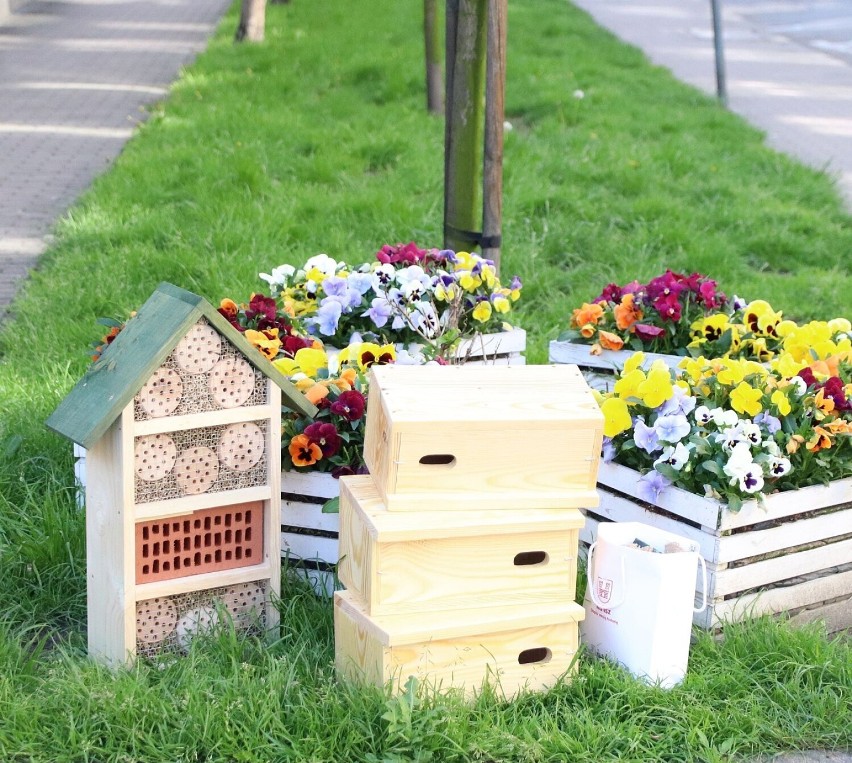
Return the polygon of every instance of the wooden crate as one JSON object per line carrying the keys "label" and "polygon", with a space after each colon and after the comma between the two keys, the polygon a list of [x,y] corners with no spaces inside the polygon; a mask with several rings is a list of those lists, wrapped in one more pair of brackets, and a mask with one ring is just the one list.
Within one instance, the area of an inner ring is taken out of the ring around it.
{"label": "wooden crate", "polygon": [[787,612],[794,623],[824,618],[830,632],[852,627],[852,479],[768,495],[765,510],[754,501],[745,503],[740,512],[731,513],[721,503],[672,487],[665,490],[655,504],[646,504],[631,496],[640,474],[617,464],[602,464],[599,472],[600,506],[586,511],[588,521],[580,536],[585,545],[592,541],[600,521],[640,521],[687,537],[698,543],[708,569],[708,610],[694,616],[695,623],[705,629],[717,629],[723,622],[768,613]]}
{"label": "wooden crate", "polygon": [[399,511],[542,508],[576,508],[596,503],[595,485],[604,417],[576,366],[516,366],[494,367],[445,366],[384,366],[372,368],[364,451],[365,461],[389,510]]}
{"label": "wooden crate", "polygon": [[346,588],[363,599],[372,615],[411,613],[515,604],[532,605],[574,601],[578,533],[585,520],[578,510],[479,511],[447,512],[388,512],[370,477],[344,477],[341,481],[340,519],[341,523],[339,578]]}
{"label": "wooden crate", "polygon": [[[549,346],[549,362],[557,364],[572,364],[577,366],[590,386],[601,391],[611,391],[614,383],[614,375],[616,371],[622,369],[625,363],[635,352],[628,350],[615,351],[605,350],[599,355],[591,355],[591,345],[562,341],[550,341]],[[669,368],[676,369],[683,358],[679,356],[653,353],[645,353],[645,366],[657,360],[662,360]]]}
{"label": "wooden crate", "polygon": [[581,606],[569,603],[541,607],[509,606],[463,610],[450,613],[435,613],[369,616],[363,602],[353,593],[347,591],[334,594],[334,614],[336,667],[340,675],[352,680],[382,686],[389,685],[394,693],[402,690],[411,675],[437,690],[460,689],[469,697],[478,693],[487,681],[508,699],[524,689],[541,690],[551,687],[565,674],[573,671],[578,642],[578,624],[585,615]]}

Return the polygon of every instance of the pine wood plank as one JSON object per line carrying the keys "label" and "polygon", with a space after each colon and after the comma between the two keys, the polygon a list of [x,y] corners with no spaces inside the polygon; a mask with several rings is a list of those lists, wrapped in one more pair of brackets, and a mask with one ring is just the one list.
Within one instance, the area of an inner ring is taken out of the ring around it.
{"label": "pine wood plank", "polygon": [[266,450],[269,497],[265,503],[264,530],[264,560],[270,570],[269,585],[265,605],[265,613],[269,639],[274,642],[279,638],[278,629],[280,614],[277,603],[281,593],[281,544],[280,535],[281,513],[281,433],[280,418],[281,390],[272,380],[267,379],[267,393],[270,404],[276,412],[267,428],[268,445]]}
{"label": "pine wood plank", "polygon": [[127,511],[116,511],[116,507],[127,506],[132,490],[133,458],[132,435],[132,406],[115,420],[107,432],[90,450],[89,475],[86,497],[87,508],[86,523],[87,557],[88,647],[90,656],[111,665],[121,665],[135,652],[135,569],[133,515]]}
{"label": "pine wood plank", "polygon": [[195,511],[204,509],[263,500],[269,500],[271,494],[269,485],[263,485],[234,490],[185,496],[178,498],[135,505],[135,514],[137,521],[142,521],[186,515]]}
{"label": "pine wood plank", "polygon": [[154,418],[135,422],[134,431],[136,436],[141,436],[215,426],[269,419],[278,416],[280,405],[276,408],[269,404],[254,406],[240,407],[175,416]]}
{"label": "pine wood plank", "polygon": [[195,575],[191,576],[141,584],[135,586],[135,601],[143,601],[154,598],[176,595],[194,591],[202,591],[214,588],[229,586],[247,582],[272,580],[272,565],[265,563],[257,565]]}
{"label": "pine wood plank", "polygon": [[282,472],[281,481],[282,492],[329,499],[336,497],[339,493],[338,480],[328,473],[308,472],[304,473],[286,470]]}
{"label": "pine wood plank", "polygon": [[463,358],[477,359],[482,355],[484,363],[496,357],[522,353],[526,348],[526,332],[522,329],[514,329],[509,331],[477,335],[469,338],[462,339],[453,356]]}
{"label": "pine wood plank", "polygon": [[340,521],[338,513],[322,513],[321,504],[287,500],[282,500],[282,515],[281,522],[282,526],[319,530],[326,532],[339,532]]}

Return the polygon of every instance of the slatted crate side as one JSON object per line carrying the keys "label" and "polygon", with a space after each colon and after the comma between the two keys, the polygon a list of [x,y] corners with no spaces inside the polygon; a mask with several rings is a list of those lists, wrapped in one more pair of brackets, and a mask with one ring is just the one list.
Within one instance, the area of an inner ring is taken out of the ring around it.
{"label": "slatted crate side", "polygon": [[[620,485],[624,492],[602,486],[600,507],[587,511],[587,523],[580,540],[586,544],[592,542],[600,521],[638,521],[685,536],[697,543],[708,567],[708,611],[695,616],[695,623],[705,628],[716,627],[727,619],[741,619],[751,614],[793,612],[800,621],[807,617],[799,611],[806,607],[810,619],[821,618],[823,607],[830,616],[829,628],[852,626],[852,606],[845,620],[835,600],[852,597],[852,578],[847,572],[852,569],[852,502],[832,503],[848,491],[848,479],[828,486],[814,486],[791,492],[800,495],[797,502],[788,493],[768,496],[765,509],[754,511],[737,520],[721,505],[717,504],[718,520],[703,527],[696,519],[707,519],[706,506],[715,502],[680,491],[673,497],[670,488],[664,492],[658,505],[646,504],[624,493],[639,478],[632,470],[620,467],[603,478]],[[798,506],[799,514],[790,513],[791,506]],[[696,581],[696,600],[701,585]]]}
{"label": "slatted crate side", "polygon": [[479,335],[462,341],[454,353],[454,357],[472,365],[524,365],[526,360],[523,354],[526,348],[526,332],[521,329],[514,329],[510,331]]}
{"label": "slatted crate side", "polygon": [[339,513],[322,513],[322,506],[329,500],[339,496],[339,481],[329,473],[308,472],[302,473],[286,470],[281,473],[281,556],[310,583],[316,592],[330,596],[337,586],[334,568],[339,559]]}

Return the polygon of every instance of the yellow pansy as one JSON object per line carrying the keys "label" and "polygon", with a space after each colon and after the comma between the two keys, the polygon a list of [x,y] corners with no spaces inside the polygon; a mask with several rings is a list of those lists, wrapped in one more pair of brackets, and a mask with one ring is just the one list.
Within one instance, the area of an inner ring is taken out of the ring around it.
{"label": "yellow pansy", "polygon": [[625,374],[639,368],[643,363],[645,359],[644,352],[638,351],[628,358],[624,365],[623,370]]}
{"label": "yellow pansy", "polygon": [[694,383],[703,378],[707,366],[707,362],[703,356],[694,359],[690,358],[684,358],[678,365]]}
{"label": "yellow pansy", "polygon": [[472,312],[472,317],[479,322],[485,322],[492,316],[492,305],[486,300],[484,300],[479,302]]}
{"label": "yellow pansy", "polygon": [[604,435],[611,438],[616,436],[630,428],[632,424],[632,420],[627,405],[624,400],[615,397],[605,399],[601,406],[601,410],[604,415]]}
{"label": "yellow pansy", "polygon": [[791,353],[785,352],[774,361],[771,366],[774,371],[786,378],[791,378],[797,375],[799,371],[806,367],[806,362],[796,360]]}
{"label": "yellow pansy", "polygon": [[624,375],[614,384],[614,393],[621,398],[627,400],[640,397],[638,390],[640,385],[646,380],[646,375],[641,369],[635,368]]}
{"label": "yellow pansy", "polygon": [[498,313],[505,314],[511,310],[511,303],[507,295],[509,290],[501,290],[493,295],[492,296],[492,301],[493,307]]}
{"label": "yellow pansy", "polygon": [[788,415],[792,409],[791,405],[787,396],[783,391],[779,389],[773,392],[771,396],[771,400],[781,415],[784,416]]}
{"label": "yellow pansy", "polygon": [[746,370],[743,364],[738,361],[732,360],[725,360],[723,367],[717,374],[717,379],[720,383],[728,385],[734,385],[742,382],[746,374]]}
{"label": "yellow pansy", "polygon": [[757,415],[763,409],[760,400],[762,396],[762,392],[743,381],[738,384],[730,393],[730,398],[731,404],[734,410],[739,413],[747,413],[752,417]]}
{"label": "yellow pansy", "polygon": [[644,381],[639,384],[637,391],[639,396],[644,404],[651,408],[657,408],[664,402],[673,396],[673,386],[670,372],[667,367],[656,367],[656,362]]}
{"label": "yellow pansy", "polygon": [[829,321],[828,322],[829,329],[835,334],[840,333],[848,333],[852,332],[852,322],[845,318],[836,318]]}

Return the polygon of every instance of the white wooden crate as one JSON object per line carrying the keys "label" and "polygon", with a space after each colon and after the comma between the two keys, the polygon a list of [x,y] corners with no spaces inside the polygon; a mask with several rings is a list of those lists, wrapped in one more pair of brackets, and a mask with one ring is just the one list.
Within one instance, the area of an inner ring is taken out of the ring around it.
{"label": "white wooden crate", "polygon": [[739,513],[729,512],[721,503],[670,486],[652,506],[632,497],[639,475],[635,470],[611,463],[601,465],[599,473],[600,506],[586,511],[587,524],[580,537],[586,545],[595,538],[597,525],[603,521],[638,521],[688,537],[697,543],[708,568],[708,610],[695,616],[694,623],[706,629],[715,629],[724,622],[767,613],[788,612],[795,623],[824,618],[830,632],[852,627],[852,478],[767,496],[765,509],[754,501],[746,502]]}

